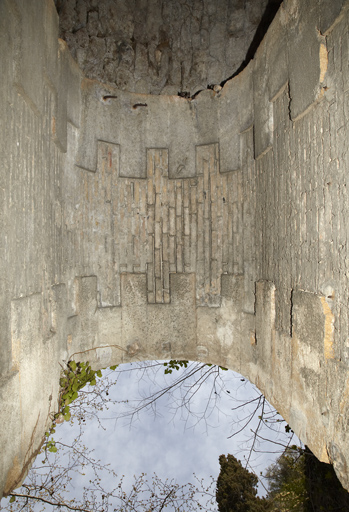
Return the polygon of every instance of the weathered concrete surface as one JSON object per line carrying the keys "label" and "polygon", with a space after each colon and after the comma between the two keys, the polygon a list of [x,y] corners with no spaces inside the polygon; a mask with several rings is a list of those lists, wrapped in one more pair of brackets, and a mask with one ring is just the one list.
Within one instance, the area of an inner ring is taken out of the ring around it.
{"label": "weathered concrete surface", "polygon": [[86,77],[113,85],[120,89],[138,93],[167,94],[187,93],[191,96],[209,85],[220,84],[239,69],[251,47],[256,48],[256,29],[268,22],[269,14],[276,11],[281,0],[193,0],[186,2],[174,0],[62,0],[55,0],[60,18],[60,37],[66,41],[73,56],[78,62]]}
{"label": "weathered concrete surface", "polygon": [[5,0],[0,3],[1,127],[0,305],[1,325],[1,432],[0,489],[6,493],[23,479],[57,404],[59,364],[71,358],[91,361],[96,368],[139,359],[181,358],[220,364],[242,373],[257,385],[319,459],[332,461],[343,484],[349,489],[348,258],[347,238],[348,198],[348,2],[329,10],[322,0],[308,0],[308,10],[301,0],[285,0],[252,63],[218,92],[206,91],[190,101],[176,96],[149,96],[122,91],[83,77],[63,42],[57,40],[58,18],[52,2]]}

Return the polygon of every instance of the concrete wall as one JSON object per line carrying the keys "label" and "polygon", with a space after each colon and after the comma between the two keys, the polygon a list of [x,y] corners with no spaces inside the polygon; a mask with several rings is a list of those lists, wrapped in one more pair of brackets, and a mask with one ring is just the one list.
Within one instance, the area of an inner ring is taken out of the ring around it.
{"label": "concrete wall", "polygon": [[1,124],[1,306],[2,348],[0,389],[2,414],[0,487],[6,493],[23,479],[57,404],[60,364],[71,359],[92,361],[95,368],[136,360],[176,358],[221,364],[243,374],[258,386],[300,437],[322,461],[332,461],[343,484],[349,489],[348,453],[348,306],[347,248],[348,102],[348,2],[327,3],[323,0],[285,0],[252,63],[218,92],[207,90],[194,99],[129,93],[83,77],[63,42],[58,40],[58,18],[52,1],[34,0],[29,8],[25,0],[5,0],[0,4]]}

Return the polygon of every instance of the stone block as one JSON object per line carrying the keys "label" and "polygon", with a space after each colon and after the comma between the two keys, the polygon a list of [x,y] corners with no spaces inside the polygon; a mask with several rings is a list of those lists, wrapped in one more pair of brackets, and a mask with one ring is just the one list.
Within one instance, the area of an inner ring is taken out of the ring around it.
{"label": "stone block", "polygon": [[251,63],[245,70],[224,85],[218,104],[219,142],[220,152],[220,168],[222,173],[239,169],[241,165],[241,151],[240,134],[253,124],[253,66]]}
{"label": "stone block", "polygon": [[319,8],[316,2],[305,3],[297,0],[292,7],[292,2],[287,2],[284,8],[286,13],[284,22],[287,23],[289,33],[288,38],[292,40],[292,44],[288,44],[289,57],[290,105],[291,114],[293,121],[300,116],[312,105],[319,99],[321,89],[320,80],[323,70],[323,63],[320,58],[321,42],[321,38],[319,34],[317,25]]}
{"label": "stone block", "polygon": [[16,41],[17,51],[15,57],[15,84],[19,92],[28,103],[33,110],[37,112],[42,112],[43,106],[43,64],[45,61],[45,33],[43,29],[44,25],[44,9],[39,1],[33,2],[30,10],[26,9],[24,0],[14,0],[9,7],[11,14],[15,17],[16,23],[16,33],[13,35]]}
{"label": "stone block", "polygon": [[274,283],[266,281],[258,281],[256,284],[256,304],[255,308],[256,314],[256,342],[258,350],[258,364],[266,371],[270,370],[273,332],[275,328],[275,287]]}
{"label": "stone block", "polygon": [[193,112],[194,124],[197,140],[199,140],[201,145],[208,144],[212,144],[218,142],[219,129],[218,112],[219,94],[218,94],[211,90],[208,89],[201,92],[196,98],[191,101],[191,108]]}
{"label": "stone block", "polygon": [[333,322],[334,318],[330,308],[324,296],[301,291],[294,291],[292,295],[292,336],[297,338],[301,343],[309,346],[314,362],[317,367],[318,361],[323,360],[324,357],[328,359],[333,357],[333,341],[334,331]]}

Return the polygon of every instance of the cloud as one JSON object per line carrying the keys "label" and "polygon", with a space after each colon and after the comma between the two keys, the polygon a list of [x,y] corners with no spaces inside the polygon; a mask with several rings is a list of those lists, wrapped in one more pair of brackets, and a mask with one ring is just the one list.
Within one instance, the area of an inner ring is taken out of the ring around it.
{"label": "cloud", "polygon": [[[106,429],[99,428],[96,420],[87,423],[83,439],[85,445],[95,450],[95,457],[110,465],[118,475],[125,475],[125,486],[131,486],[134,475],[139,475],[144,472],[150,477],[155,472],[161,479],[172,478],[180,483],[192,481],[194,472],[200,478],[217,477],[219,472],[218,455],[231,453],[243,460],[243,456],[248,454],[248,443],[253,437],[251,430],[255,430],[259,421],[257,414],[251,423],[247,422],[255,403],[250,404],[249,408],[236,408],[258,396],[258,392],[249,383],[233,372],[223,372],[223,385],[213,377],[194,388],[195,392],[192,404],[181,405],[183,397],[190,389],[190,383],[186,381],[171,401],[169,397],[162,397],[156,405],[157,415],[143,409],[130,425],[126,419],[115,421],[116,416],[125,411],[126,404],[120,404],[101,414],[102,422]],[[118,373],[118,382],[110,391],[110,397],[118,402],[126,400],[132,401],[142,396],[148,396],[156,386],[164,386],[182,374],[176,372],[172,375],[164,376],[163,367],[159,367],[158,375],[151,374],[147,377],[141,372],[130,372]],[[258,472],[270,464],[275,456],[260,454],[256,451],[251,459],[250,463]],[[66,438],[75,435],[69,425],[65,425],[58,434]],[[236,436],[229,438],[232,433],[243,427],[246,422],[248,426]],[[76,485],[80,485],[81,481],[77,478]],[[196,422],[201,415],[204,420]],[[207,399],[211,396],[211,404]],[[257,442],[256,448],[260,448]]]}

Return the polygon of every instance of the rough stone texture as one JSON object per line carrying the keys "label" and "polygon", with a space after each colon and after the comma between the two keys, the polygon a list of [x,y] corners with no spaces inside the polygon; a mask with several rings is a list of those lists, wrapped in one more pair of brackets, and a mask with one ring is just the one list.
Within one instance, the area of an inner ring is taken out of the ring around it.
{"label": "rough stone texture", "polygon": [[86,77],[114,85],[120,89],[140,93],[163,94],[175,94],[185,92],[192,95],[212,84],[219,84],[235,73],[244,61],[268,3],[270,9],[281,2],[277,0],[198,0],[191,1],[163,0],[56,0],[60,21],[60,37],[66,40],[73,56],[78,62]]}
{"label": "rough stone texture", "polygon": [[[348,261],[347,226],[349,204],[347,194],[348,158],[348,46],[349,2],[329,11],[322,0],[309,0],[309,11],[304,12],[302,0],[285,0],[251,63],[219,91],[206,90],[192,99],[131,93],[83,77],[63,41],[58,42],[58,18],[51,0],[20,1],[6,0],[0,3],[1,128],[0,303],[2,357],[0,361],[1,428],[0,490],[5,493],[22,481],[57,405],[59,364],[70,359],[89,360],[97,368],[134,360],[174,358],[216,363],[240,372],[256,384],[302,439],[322,461],[332,461],[341,481],[349,489]],[[303,59],[295,59],[297,43],[304,53]]]}

